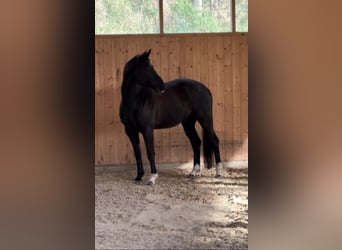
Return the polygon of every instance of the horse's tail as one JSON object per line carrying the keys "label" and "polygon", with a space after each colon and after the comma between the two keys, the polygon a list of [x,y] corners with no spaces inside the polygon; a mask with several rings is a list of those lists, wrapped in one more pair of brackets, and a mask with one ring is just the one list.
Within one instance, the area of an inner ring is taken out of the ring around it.
{"label": "horse's tail", "polygon": [[210,169],[212,167],[213,151],[213,146],[212,141],[209,134],[207,130],[203,128],[203,147],[204,159],[206,168]]}

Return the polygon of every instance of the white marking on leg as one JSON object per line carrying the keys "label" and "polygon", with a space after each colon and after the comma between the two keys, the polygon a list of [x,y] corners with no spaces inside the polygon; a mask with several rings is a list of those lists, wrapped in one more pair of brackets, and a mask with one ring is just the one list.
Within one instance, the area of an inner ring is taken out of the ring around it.
{"label": "white marking on leg", "polygon": [[198,172],[199,173],[201,169],[201,168],[199,164],[195,164],[193,167],[192,172],[191,170],[190,176],[196,176]]}
{"label": "white marking on leg", "polygon": [[154,174],[151,174],[149,179],[147,183],[147,185],[154,185],[155,183],[155,181],[158,177],[158,173]]}
{"label": "white marking on leg", "polygon": [[220,162],[216,164],[216,173],[215,178],[220,177],[222,175],[223,167],[222,163]]}

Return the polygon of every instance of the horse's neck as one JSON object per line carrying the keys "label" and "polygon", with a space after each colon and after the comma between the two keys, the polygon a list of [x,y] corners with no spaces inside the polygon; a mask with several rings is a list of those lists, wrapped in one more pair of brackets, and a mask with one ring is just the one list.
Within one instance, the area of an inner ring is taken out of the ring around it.
{"label": "horse's neck", "polygon": [[146,99],[150,94],[150,91],[143,87],[136,84],[126,84],[122,86],[122,102],[125,107],[131,109],[129,110],[133,110],[137,109],[142,106]]}

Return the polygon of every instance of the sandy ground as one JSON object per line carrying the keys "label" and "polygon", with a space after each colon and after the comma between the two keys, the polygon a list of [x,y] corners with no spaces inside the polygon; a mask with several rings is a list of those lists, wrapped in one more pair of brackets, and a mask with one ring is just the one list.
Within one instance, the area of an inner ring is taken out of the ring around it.
{"label": "sandy ground", "polygon": [[187,165],[158,167],[159,177],[153,187],[145,185],[149,174],[149,169],[145,168],[144,184],[135,184],[134,180],[136,172],[134,167],[96,167],[95,180],[95,226],[96,232],[95,245],[96,249],[248,249],[248,168],[225,168],[224,176],[218,179],[214,178],[215,170],[202,169],[201,176],[194,178],[188,178],[187,174],[191,171],[191,165]]}

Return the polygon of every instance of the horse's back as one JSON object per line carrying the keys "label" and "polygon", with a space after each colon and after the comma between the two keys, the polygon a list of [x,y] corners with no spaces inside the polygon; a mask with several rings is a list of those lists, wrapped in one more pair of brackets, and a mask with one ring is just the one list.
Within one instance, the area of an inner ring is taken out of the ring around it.
{"label": "horse's back", "polygon": [[200,104],[206,105],[212,102],[212,96],[210,90],[203,84],[197,81],[191,79],[185,78],[181,78],[174,80],[170,81],[165,84],[166,90],[166,92],[169,92],[171,96],[178,97],[188,101],[191,102],[191,106],[201,106]]}
{"label": "horse's back", "polygon": [[165,88],[169,90],[176,89],[181,89],[185,91],[192,91],[192,93],[195,93],[208,94],[211,96],[210,90],[203,84],[195,80],[186,78],[181,78],[166,82],[165,87]]}

